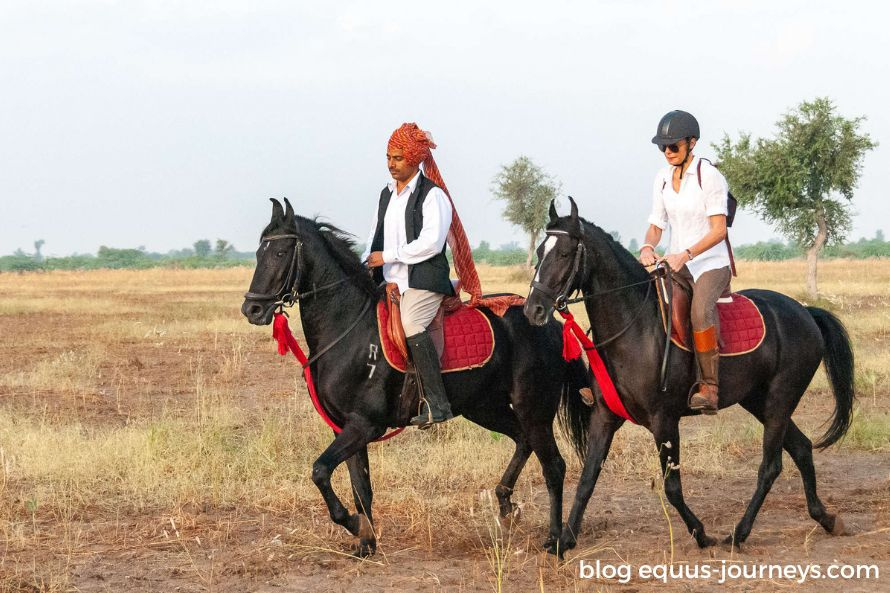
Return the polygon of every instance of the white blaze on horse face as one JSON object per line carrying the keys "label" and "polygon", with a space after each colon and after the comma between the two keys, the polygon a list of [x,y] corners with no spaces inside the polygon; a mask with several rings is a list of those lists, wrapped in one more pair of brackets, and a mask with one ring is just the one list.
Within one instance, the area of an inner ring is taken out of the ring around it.
{"label": "white blaze on horse face", "polygon": [[547,257],[547,256],[557,243],[557,237],[553,236],[548,236],[544,244],[544,252],[538,265],[538,268],[534,280],[535,282],[539,282],[540,272]]}

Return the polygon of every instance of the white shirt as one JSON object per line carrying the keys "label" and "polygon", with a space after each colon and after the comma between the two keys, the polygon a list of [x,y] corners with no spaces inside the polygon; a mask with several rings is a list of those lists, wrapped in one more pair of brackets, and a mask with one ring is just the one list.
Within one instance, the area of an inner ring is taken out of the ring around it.
{"label": "white shirt", "polygon": [[[387,184],[392,193],[385,215],[383,229],[384,238],[382,254],[384,264],[382,268],[384,280],[398,284],[400,293],[404,294],[408,289],[408,266],[428,260],[443,250],[451,224],[452,209],[449,199],[441,188],[435,187],[429,191],[422,206],[423,226],[415,240],[408,243],[405,226],[405,211],[408,200],[414,191],[421,176],[419,171],[398,194],[395,179]],[[371,226],[371,231],[361,260],[366,260],[371,251],[371,247],[377,227],[377,207],[375,207]]]}
{"label": "white shirt", "polygon": [[[648,222],[664,230],[670,225],[670,242],[669,253],[682,253],[699,241],[710,231],[709,215],[727,215],[728,186],[724,177],[711,163],[703,162],[701,166],[701,185],[697,179],[699,157],[694,157],[681,181],[679,193],[674,191],[672,180],[674,166],[668,166],[660,170],[656,176],[653,187],[653,207]],[[703,272],[731,265],[725,240],[721,242],[696,256],[686,264],[695,281]]]}

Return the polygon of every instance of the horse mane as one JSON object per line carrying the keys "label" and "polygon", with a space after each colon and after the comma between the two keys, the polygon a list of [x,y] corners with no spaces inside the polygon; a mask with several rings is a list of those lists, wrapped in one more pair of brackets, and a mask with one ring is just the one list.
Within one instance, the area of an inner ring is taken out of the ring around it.
{"label": "horse mane", "polygon": [[646,273],[645,267],[639,262],[635,256],[616,240],[611,234],[595,224],[579,216],[582,227],[594,236],[599,239],[608,247],[614,258],[622,267],[632,274],[642,275]]}
{"label": "horse mane", "polygon": [[345,274],[352,277],[355,284],[372,296],[377,296],[379,292],[377,285],[361,261],[356,251],[356,243],[353,235],[329,223],[319,221],[317,216],[312,220],[300,218],[312,226],[328,247],[331,255]]}

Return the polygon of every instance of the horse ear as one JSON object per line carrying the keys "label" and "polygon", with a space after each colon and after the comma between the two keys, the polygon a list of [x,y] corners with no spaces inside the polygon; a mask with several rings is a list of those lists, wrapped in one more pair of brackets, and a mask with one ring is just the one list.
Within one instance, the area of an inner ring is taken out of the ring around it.
{"label": "horse ear", "polygon": [[577,205],[572,196],[567,196],[571,204],[571,211],[570,215],[573,222],[577,222],[578,218],[578,209]]}
{"label": "horse ear", "polygon": [[551,201],[549,211],[550,223],[555,223],[558,218],[558,214],[555,205],[555,199]]}
{"label": "horse ear", "polygon": [[293,221],[295,217],[295,213],[293,207],[289,201],[285,196],[284,201],[286,206],[285,219],[287,221]]}
{"label": "horse ear", "polygon": [[283,208],[281,204],[278,200],[274,198],[270,198],[270,200],[273,204],[272,215],[273,220],[283,218],[284,214]]}

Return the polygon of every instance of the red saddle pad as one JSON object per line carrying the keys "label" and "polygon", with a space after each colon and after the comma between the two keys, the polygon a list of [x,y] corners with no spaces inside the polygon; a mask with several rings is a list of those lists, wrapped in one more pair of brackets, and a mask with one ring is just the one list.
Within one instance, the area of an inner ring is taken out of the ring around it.
{"label": "red saddle pad", "polygon": [[[494,336],[490,320],[476,308],[462,307],[444,316],[444,329],[445,347],[441,360],[442,372],[455,372],[480,367],[487,363],[492,355],[494,347]],[[383,302],[379,302],[377,306],[378,329],[385,358],[392,367],[402,372],[407,368],[405,359],[395,346],[388,333],[388,311]]]}
{"label": "red saddle pad", "polygon": [[[755,303],[748,298],[738,293],[732,293],[732,302],[717,302],[717,309],[720,320],[720,356],[729,356],[746,354],[751,352],[761,345],[765,335],[765,327],[763,318]],[[691,351],[693,345],[680,343],[678,336],[673,330],[672,341],[679,347]]]}

